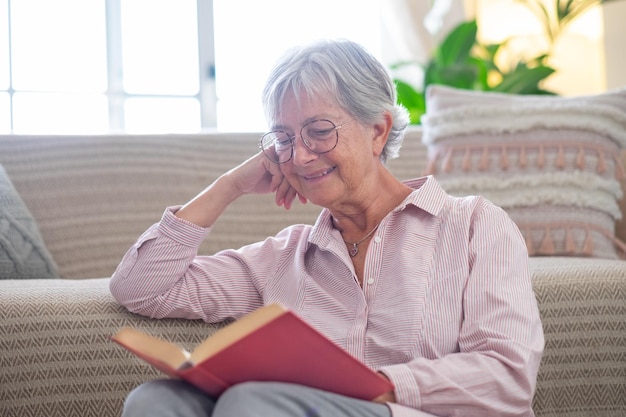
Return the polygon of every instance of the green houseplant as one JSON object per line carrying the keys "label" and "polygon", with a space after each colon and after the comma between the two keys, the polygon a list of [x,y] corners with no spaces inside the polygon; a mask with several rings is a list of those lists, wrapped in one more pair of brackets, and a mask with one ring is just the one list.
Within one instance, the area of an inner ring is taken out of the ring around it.
{"label": "green houseplant", "polygon": [[498,44],[483,44],[477,40],[478,25],[476,20],[462,22],[454,28],[434,50],[429,60],[424,64],[413,62],[402,62],[391,66],[392,71],[408,65],[420,65],[423,70],[423,80],[422,85],[419,89],[399,78],[394,79],[398,92],[398,101],[408,109],[412,124],[419,124],[421,116],[426,112],[425,89],[431,84],[440,84],[458,88],[487,91],[494,91],[515,94],[555,94],[541,87],[542,82],[557,70],[547,64],[553,45],[566,27],[577,18],[592,8],[613,0],[553,0],[550,8],[546,7],[546,2],[541,0],[517,0],[533,12],[542,25],[549,46],[547,51],[530,59],[519,58],[515,64],[506,69],[497,64],[498,53],[505,48],[510,39]]}

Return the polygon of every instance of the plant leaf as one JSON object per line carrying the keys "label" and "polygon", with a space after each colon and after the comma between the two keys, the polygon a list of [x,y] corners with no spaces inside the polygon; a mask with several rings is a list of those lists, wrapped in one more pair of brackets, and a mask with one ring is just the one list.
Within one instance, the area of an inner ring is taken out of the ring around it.
{"label": "plant leaf", "polygon": [[393,80],[396,85],[398,103],[405,107],[409,113],[410,121],[411,124],[420,124],[421,117],[425,112],[425,106],[426,108],[424,93],[418,91],[409,84],[401,80]]}
{"label": "plant leaf", "polygon": [[397,70],[404,67],[411,66],[416,66],[421,67],[421,64],[417,61],[409,60],[411,61],[400,61],[389,65],[389,69],[392,70]]}
{"label": "plant leaf", "polygon": [[501,83],[493,88],[493,91],[505,92],[515,94],[530,94],[535,91],[540,91],[539,83],[555,72],[555,69],[547,66],[540,66],[529,68],[523,64],[519,64],[514,71],[504,74]]}
{"label": "plant leaf", "polygon": [[469,58],[471,50],[476,42],[477,26],[476,20],[461,22],[447,35],[435,52],[435,59],[440,66],[447,66],[455,63],[464,62]]}

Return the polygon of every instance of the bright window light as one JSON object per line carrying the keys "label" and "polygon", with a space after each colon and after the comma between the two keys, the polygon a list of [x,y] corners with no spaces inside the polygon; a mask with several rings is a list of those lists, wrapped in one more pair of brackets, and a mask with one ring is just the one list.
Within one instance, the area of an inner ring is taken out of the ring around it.
{"label": "bright window light", "polygon": [[252,1],[248,0],[214,0],[215,38],[215,49],[217,69],[218,129],[226,131],[263,131],[267,128],[261,104],[262,88],[269,73],[278,58],[289,48],[321,38],[348,38],[364,45],[375,55],[380,56],[380,26],[377,0],[319,0],[312,2],[285,0]]}
{"label": "bright window light", "polygon": [[[8,0],[0,0],[0,58],[9,57],[9,34],[8,27],[9,29],[8,20]],[[7,59],[0,59],[0,90],[7,90],[10,85],[10,74],[9,70],[10,66],[10,61]],[[4,128],[0,123],[0,129]]]}
{"label": "bright window light", "polygon": [[106,133],[108,129],[108,105],[106,97],[101,94],[71,94],[49,93],[16,93],[13,98],[14,132],[21,134],[51,134]]}
{"label": "bright window light", "polygon": [[131,133],[192,133],[200,131],[200,107],[198,101],[192,98],[131,98],[126,101],[125,108],[125,116],[126,132]]}
{"label": "bright window light", "polygon": [[20,0],[11,2],[12,54],[13,76],[13,89],[23,91],[76,92],[105,92],[107,87],[106,36],[105,0]]}
{"label": "bright window light", "polygon": [[262,88],[273,65],[288,48],[323,38],[348,38],[363,44],[375,55],[380,56],[379,0],[319,0],[306,2],[289,0],[73,0],[13,0],[0,0],[0,132],[39,134],[128,132],[137,133],[187,133],[216,128],[223,131],[261,131],[267,129],[261,104]]}
{"label": "bright window light", "polygon": [[10,97],[8,93],[0,93],[0,134],[7,134],[11,133],[10,108]]}
{"label": "bright window light", "polygon": [[197,15],[196,0],[127,0],[122,2],[122,41],[124,88],[127,93],[135,94],[195,95],[199,89],[198,46]]}

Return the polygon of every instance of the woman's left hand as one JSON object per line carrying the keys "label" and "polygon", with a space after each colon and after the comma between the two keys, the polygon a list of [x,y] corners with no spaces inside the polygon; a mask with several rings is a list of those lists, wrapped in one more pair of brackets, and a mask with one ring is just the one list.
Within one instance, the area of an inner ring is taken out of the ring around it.
{"label": "woman's left hand", "polygon": [[[393,390],[379,396],[374,399],[373,398],[373,402],[380,403],[392,403],[396,401],[394,392]],[[389,380],[389,378],[384,374],[380,372],[377,373],[386,379]]]}

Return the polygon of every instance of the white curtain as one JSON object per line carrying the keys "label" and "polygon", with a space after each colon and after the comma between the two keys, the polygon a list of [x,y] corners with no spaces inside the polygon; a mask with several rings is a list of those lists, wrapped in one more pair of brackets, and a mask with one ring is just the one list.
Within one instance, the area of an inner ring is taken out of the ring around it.
{"label": "white curtain", "polygon": [[[455,25],[466,19],[465,9],[463,0],[379,0],[382,32],[382,59],[386,65],[391,65],[401,62],[413,61],[423,64],[429,59],[433,50]],[[417,65],[398,70],[398,76],[414,84],[421,83],[421,71]]]}

